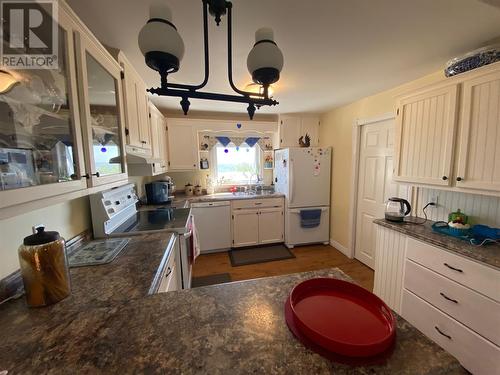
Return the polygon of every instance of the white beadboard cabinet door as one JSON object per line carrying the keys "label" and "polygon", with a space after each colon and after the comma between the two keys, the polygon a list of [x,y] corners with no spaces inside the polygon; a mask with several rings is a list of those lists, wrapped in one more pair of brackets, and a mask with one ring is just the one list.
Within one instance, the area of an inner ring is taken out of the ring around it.
{"label": "white beadboard cabinet door", "polygon": [[445,186],[449,186],[452,179],[454,141],[456,125],[456,117],[458,94],[458,84],[440,87],[407,97],[401,98],[398,102],[396,130],[394,179],[397,181]]}
{"label": "white beadboard cabinet door", "polygon": [[404,271],[406,252],[406,236],[393,230],[377,225],[376,252],[375,260],[374,293],[378,296],[392,309],[398,313],[401,313],[402,296],[404,277]]}
{"label": "white beadboard cabinet door", "polygon": [[500,70],[496,72],[463,82],[463,92],[461,104],[460,138],[459,143],[460,147],[456,180],[456,186],[462,188],[479,189],[500,192]]}

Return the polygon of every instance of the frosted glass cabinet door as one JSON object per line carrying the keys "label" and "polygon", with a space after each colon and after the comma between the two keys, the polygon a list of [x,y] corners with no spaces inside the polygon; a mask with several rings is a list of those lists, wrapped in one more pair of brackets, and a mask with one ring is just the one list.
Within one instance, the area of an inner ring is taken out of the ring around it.
{"label": "frosted glass cabinet door", "polygon": [[[1,79],[12,78],[16,84],[0,93],[0,208],[87,188],[86,180],[80,178],[85,172],[80,123],[77,98],[72,23],[61,9],[58,22],[58,66],[53,69],[12,69],[2,66],[5,76]],[[1,40],[5,45],[9,41]]]}
{"label": "frosted glass cabinet door", "polygon": [[86,143],[88,156],[88,169],[91,176],[90,181],[92,186],[104,185],[127,178],[124,149],[123,112],[121,90],[120,66],[109,53],[98,45],[86,35],[78,33],[76,36],[78,61],[78,70],[80,89],[80,103],[82,118],[82,122],[84,126],[84,139]]}
{"label": "frosted glass cabinet door", "polygon": [[462,188],[478,189],[499,192],[500,188],[500,71],[476,78],[464,82],[461,105],[460,142],[460,150],[458,156],[458,167],[456,179],[456,186]]}

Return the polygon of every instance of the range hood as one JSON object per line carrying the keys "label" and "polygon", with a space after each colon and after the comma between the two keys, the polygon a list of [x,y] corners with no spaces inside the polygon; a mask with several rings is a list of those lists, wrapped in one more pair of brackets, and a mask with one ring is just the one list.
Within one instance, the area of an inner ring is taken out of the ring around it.
{"label": "range hood", "polygon": [[[164,160],[154,157],[150,154],[148,154],[149,151],[139,148],[134,147],[132,146],[126,145],[125,149],[126,153],[126,160],[127,164],[149,164],[160,163]],[[121,163],[121,156],[118,156],[111,159],[110,160],[111,163]]]}

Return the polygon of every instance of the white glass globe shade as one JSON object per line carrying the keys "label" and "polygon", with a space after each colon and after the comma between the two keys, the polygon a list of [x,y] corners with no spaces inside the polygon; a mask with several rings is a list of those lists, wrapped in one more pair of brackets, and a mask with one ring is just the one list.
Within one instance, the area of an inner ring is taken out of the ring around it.
{"label": "white glass globe shade", "polygon": [[138,40],[140,49],[144,56],[149,52],[161,52],[170,54],[174,56],[180,61],[184,55],[184,42],[172,23],[172,15],[170,10],[163,1],[155,1],[150,8],[150,20],[144,25],[139,34]]}
{"label": "white glass globe shade", "polygon": [[278,46],[274,43],[273,31],[268,28],[258,29],[256,33],[256,42],[249,54],[247,60],[247,66],[249,71],[252,75],[256,70],[264,68],[273,68],[280,72],[282,70],[284,62],[284,58],[282,53]]}

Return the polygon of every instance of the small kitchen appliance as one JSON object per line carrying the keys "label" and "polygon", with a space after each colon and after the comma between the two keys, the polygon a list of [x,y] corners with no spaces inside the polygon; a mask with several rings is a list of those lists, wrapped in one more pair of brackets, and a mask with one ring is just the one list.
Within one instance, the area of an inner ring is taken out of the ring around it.
{"label": "small kitchen appliance", "polygon": [[392,222],[404,222],[405,217],[409,215],[412,209],[410,204],[407,200],[400,198],[392,197],[388,199],[386,204],[385,215],[385,219]]}
{"label": "small kitchen appliance", "polygon": [[172,197],[170,193],[170,186],[171,184],[167,181],[153,181],[153,182],[145,184],[146,195],[148,204],[165,204],[171,202]]}
{"label": "small kitchen appliance", "polygon": [[44,227],[38,227],[36,234],[25,237],[23,243],[19,248],[18,252],[21,272],[23,280],[27,303],[31,307],[37,307],[50,305],[60,301],[68,296],[71,292],[70,281],[70,276],[68,270],[68,265],[65,248],[65,242],[58,232],[52,231],[45,231]]}

